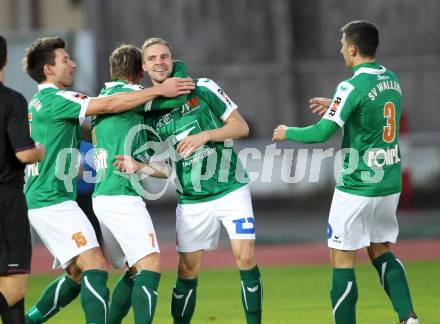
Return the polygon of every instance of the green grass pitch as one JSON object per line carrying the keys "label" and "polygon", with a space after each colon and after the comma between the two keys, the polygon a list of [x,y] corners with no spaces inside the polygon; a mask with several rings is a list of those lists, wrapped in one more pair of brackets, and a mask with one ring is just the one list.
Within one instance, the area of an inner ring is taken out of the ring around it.
{"label": "green grass pitch", "polygon": [[[263,324],[290,324],[299,323],[322,324],[333,323],[329,298],[331,272],[329,266],[261,267],[264,288],[263,315]],[[238,271],[231,269],[222,269],[220,270],[203,270],[199,278],[197,305],[192,324],[241,324],[245,323],[241,302]],[[409,262],[405,264],[415,308],[423,323],[440,323],[440,286],[438,282],[440,271],[440,261],[435,262]],[[398,322],[390,303],[380,285],[375,269],[368,264],[359,264],[356,269],[359,294],[357,309],[358,323],[390,324]],[[154,324],[172,323],[169,310],[171,290],[175,280],[175,272],[164,272],[159,289],[159,299]],[[85,323],[78,297],[75,302],[69,305],[53,318],[48,323],[71,324]],[[28,308],[36,300],[45,287],[55,276],[51,275],[33,275],[30,279],[26,302]],[[110,289],[115,283],[119,274],[111,274],[109,282]],[[131,311],[124,323],[134,323]]]}

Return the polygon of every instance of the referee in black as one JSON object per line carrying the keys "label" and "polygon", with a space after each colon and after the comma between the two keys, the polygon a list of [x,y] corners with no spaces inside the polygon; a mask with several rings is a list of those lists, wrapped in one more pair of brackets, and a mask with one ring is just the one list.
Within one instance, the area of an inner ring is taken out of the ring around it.
{"label": "referee in black", "polygon": [[0,311],[3,324],[19,324],[24,323],[24,299],[30,267],[32,249],[26,201],[23,193],[24,175],[25,164],[34,163],[43,159],[45,155],[45,147],[36,145],[30,136],[27,105],[26,99],[19,93],[3,85],[5,78],[5,66],[7,62],[7,46],[4,37],[0,36]]}

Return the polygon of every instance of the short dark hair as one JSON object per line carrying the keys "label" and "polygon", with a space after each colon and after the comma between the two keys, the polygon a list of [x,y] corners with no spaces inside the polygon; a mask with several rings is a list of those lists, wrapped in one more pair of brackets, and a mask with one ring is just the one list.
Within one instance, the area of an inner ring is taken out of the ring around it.
{"label": "short dark hair", "polygon": [[118,79],[135,80],[139,74],[142,69],[142,54],[141,50],[137,47],[133,45],[129,44],[122,44],[112,52],[109,59],[110,70],[111,78],[113,81]]}
{"label": "short dark hair", "polygon": [[55,65],[55,50],[59,48],[65,49],[65,43],[63,39],[59,37],[43,37],[45,38],[40,38],[34,41],[30,47],[25,50],[25,55],[22,62],[23,68],[33,80],[35,80],[38,84],[46,80],[46,77],[44,73],[44,67],[46,64]]}
{"label": "short dark hair", "polygon": [[1,71],[6,64],[7,54],[7,43],[4,37],[0,35],[0,69]]}
{"label": "short dark hair", "polygon": [[341,28],[341,32],[345,34],[345,37],[348,43],[357,47],[361,56],[370,57],[375,57],[376,51],[379,44],[379,35],[377,27],[373,24],[367,21],[356,20],[358,21],[353,21],[347,24]]}

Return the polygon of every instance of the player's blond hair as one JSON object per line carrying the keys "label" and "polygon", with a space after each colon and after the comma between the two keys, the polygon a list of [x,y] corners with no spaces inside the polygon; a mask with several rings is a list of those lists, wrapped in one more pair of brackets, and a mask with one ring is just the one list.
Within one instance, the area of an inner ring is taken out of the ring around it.
{"label": "player's blond hair", "polygon": [[110,56],[109,60],[111,79],[114,81],[120,79],[130,81],[134,81],[138,78],[139,74],[142,69],[142,54],[141,50],[137,47],[131,44],[122,44],[114,50]]}
{"label": "player's blond hair", "polygon": [[149,47],[157,44],[162,45],[168,47],[170,51],[172,56],[174,56],[173,54],[173,50],[169,42],[163,39],[156,37],[151,37],[153,38],[149,38],[143,43],[142,48],[142,52]]}

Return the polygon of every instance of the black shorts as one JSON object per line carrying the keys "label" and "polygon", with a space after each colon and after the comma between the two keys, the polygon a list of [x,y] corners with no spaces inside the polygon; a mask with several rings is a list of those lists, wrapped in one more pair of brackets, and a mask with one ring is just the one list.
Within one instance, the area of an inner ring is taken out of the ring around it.
{"label": "black shorts", "polygon": [[29,273],[30,269],[32,250],[30,228],[28,217],[28,212],[25,197],[21,188],[0,188],[0,275],[25,273]]}

